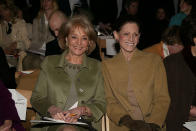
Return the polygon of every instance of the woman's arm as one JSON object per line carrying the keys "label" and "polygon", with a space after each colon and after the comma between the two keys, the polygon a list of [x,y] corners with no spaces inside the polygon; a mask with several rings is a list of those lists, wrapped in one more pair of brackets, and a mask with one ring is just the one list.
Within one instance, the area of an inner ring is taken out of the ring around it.
{"label": "woman's arm", "polygon": [[112,83],[110,77],[110,75],[108,71],[107,67],[103,62],[102,67],[102,68],[104,79],[104,84],[106,96],[107,104],[107,113],[108,117],[118,125],[120,120],[120,118],[121,118],[126,115],[128,114],[122,107],[122,106],[116,99],[113,93],[112,88]]}
{"label": "woman's arm", "polygon": [[47,94],[47,78],[44,71],[42,70],[41,69],[38,80],[37,81],[36,85],[32,93],[31,99],[30,100],[33,107],[36,111],[42,115],[46,116],[48,111],[48,109],[50,105],[48,105]]}
{"label": "woman's arm", "polygon": [[154,64],[155,62],[154,79],[155,77],[154,82],[154,98],[152,102],[153,108],[152,106],[152,111],[150,117],[147,117],[147,122],[149,123],[153,123],[158,124],[161,128],[164,123],[168,110],[170,102],[170,95],[169,97],[167,82],[165,68],[161,59],[160,57],[159,59],[155,59]]}

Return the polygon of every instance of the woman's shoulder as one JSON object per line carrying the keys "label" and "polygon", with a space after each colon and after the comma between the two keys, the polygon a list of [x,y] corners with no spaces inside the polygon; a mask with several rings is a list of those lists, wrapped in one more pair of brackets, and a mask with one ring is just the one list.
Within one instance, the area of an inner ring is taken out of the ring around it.
{"label": "woman's shoulder", "polygon": [[44,66],[48,66],[48,65],[52,66],[56,66],[59,62],[61,58],[61,55],[48,55],[50,56],[46,56],[43,61],[42,64],[42,68]]}
{"label": "woman's shoulder", "polygon": [[162,58],[157,54],[151,52],[141,51],[140,49],[139,53],[140,57],[144,58],[142,59],[151,60],[161,60],[162,62]]}
{"label": "woman's shoulder", "polygon": [[101,62],[98,60],[93,58],[87,57],[88,64],[92,67],[96,67],[96,68],[100,66]]}

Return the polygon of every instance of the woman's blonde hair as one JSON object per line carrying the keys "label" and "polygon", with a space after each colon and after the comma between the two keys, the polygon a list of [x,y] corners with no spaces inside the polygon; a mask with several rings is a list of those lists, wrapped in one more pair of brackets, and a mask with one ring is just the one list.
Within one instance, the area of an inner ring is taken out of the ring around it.
{"label": "woman's blonde hair", "polygon": [[83,15],[76,15],[72,17],[71,17],[64,26],[62,26],[59,36],[60,34],[60,37],[64,37],[64,39],[70,34],[71,30],[78,28],[82,28],[87,35],[89,39],[90,42],[89,47],[87,52],[87,56],[88,55],[95,49],[97,41],[97,36],[93,26],[87,17]]}
{"label": "woman's blonde hair", "polygon": [[[40,0],[40,9],[37,16],[38,19],[41,18],[41,17],[44,13],[43,4],[44,0]],[[58,6],[57,0],[52,0],[53,4],[53,11],[58,10],[59,7]]]}

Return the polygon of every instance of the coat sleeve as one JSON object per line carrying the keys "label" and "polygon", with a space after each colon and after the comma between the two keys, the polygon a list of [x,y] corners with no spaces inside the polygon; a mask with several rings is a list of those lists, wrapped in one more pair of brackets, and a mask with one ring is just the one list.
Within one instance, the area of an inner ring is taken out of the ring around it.
{"label": "coat sleeve", "polygon": [[122,106],[115,96],[113,92],[113,85],[111,80],[110,75],[107,68],[106,64],[103,61],[102,66],[102,70],[104,78],[104,84],[106,96],[107,104],[107,114],[110,119],[116,124],[118,125],[121,117],[123,117],[123,116],[128,114],[123,108]]}
{"label": "coat sleeve", "polygon": [[33,108],[39,113],[41,114],[39,115],[43,115],[46,116],[47,115],[47,111],[50,105],[49,105],[47,97],[48,88],[47,85],[47,77],[45,72],[43,68],[44,68],[42,65],[41,69],[36,85],[32,93],[32,95],[30,101],[32,105]]}
{"label": "coat sleeve", "polygon": [[103,77],[100,67],[96,78],[97,79],[96,83],[96,87],[94,88],[96,88],[94,92],[94,96],[92,100],[91,98],[91,102],[84,105],[84,106],[88,106],[86,107],[90,108],[91,111],[93,115],[93,120],[97,122],[98,121],[100,120],[105,113],[106,111],[106,105],[105,94],[104,90]]}
{"label": "coat sleeve", "polygon": [[164,65],[161,59],[161,57],[158,61],[158,64],[156,64],[154,72],[155,76],[154,77],[154,96],[152,102],[153,106],[151,114],[147,119],[146,121],[150,123],[155,123],[162,127],[165,122],[166,117],[170,103],[170,97],[168,92],[167,79]]}

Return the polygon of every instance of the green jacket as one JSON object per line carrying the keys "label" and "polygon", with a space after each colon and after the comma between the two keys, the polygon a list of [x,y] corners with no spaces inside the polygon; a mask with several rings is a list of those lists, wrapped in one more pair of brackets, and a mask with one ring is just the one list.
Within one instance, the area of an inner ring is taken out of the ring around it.
{"label": "green jacket", "polygon": [[[60,109],[64,109],[66,101],[69,95],[69,91],[71,87],[71,79],[67,72],[65,72],[64,68],[65,56],[67,52],[66,51],[61,55],[55,55],[46,57],[41,66],[41,69],[39,77],[35,88],[33,91],[31,99],[31,103],[34,109],[42,115],[45,116],[49,113],[47,113],[48,108],[52,105],[62,108]],[[78,98],[78,106],[82,106],[81,105],[89,107],[94,117],[90,118],[94,123],[95,123],[99,121],[105,112],[106,103],[104,90],[103,79],[101,71],[101,65],[97,60],[84,56],[83,59],[82,67],[81,69],[76,76],[75,82]]]}

